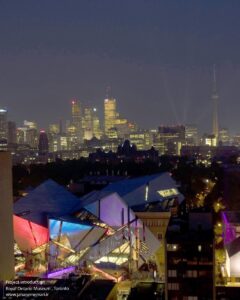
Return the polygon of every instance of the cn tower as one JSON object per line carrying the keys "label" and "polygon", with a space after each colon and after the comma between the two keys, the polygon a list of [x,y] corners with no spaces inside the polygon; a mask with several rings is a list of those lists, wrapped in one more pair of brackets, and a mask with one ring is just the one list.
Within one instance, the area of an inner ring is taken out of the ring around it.
{"label": "cn tower", "polygon": [[216,73],[216,68],[214,64],[213,69],[213,89],[212,94],[213,110],[212,129],[212,133],[216,138],[217,144],[218,142],[219,132],[218,115],[218,103],[219,97],[217,91]]}

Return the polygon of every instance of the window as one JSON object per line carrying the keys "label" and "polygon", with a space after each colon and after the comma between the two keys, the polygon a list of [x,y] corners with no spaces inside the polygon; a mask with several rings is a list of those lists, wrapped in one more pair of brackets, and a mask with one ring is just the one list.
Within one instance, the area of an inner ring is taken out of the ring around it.
{"label": "window", "polygon": [[187,270],[186,274],[188,278],[189,277],[192,278],[196,278],[197,276],[197,271],[195,270]]}
{"label": "window", "polygon": [[177,277],[177,271],[175,270],[168,270],[168,277]]}
{"label": "window", "polygon": [[168,283],[168,290],[179,290],[179,283]]}

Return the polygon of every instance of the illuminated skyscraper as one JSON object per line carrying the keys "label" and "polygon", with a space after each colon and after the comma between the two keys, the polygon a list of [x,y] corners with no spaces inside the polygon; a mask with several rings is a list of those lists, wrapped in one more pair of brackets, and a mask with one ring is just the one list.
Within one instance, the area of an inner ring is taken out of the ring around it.
{"label": "illuminated skyscraper", "polygon": [[192,124],[187,124],[185,127],[185,135],[186,145],[193,146],[197,146],[198,144],[198,129],[196,125]]}
{"label": "illuminated skyscraper", "polygon": [[83,124],[84,138],[85,140],[89,140],[92,139],[93,135],[93,109],[90,107],[85,107],[84,109]]}
{"label": "illuminated skyscraper", "polygon": [[8,131],[7,116],[7,110],[2,108],[0,108],[0,150],[6,150],[7,148]]}
{"label": "illuminated skyscraper", "polygon": [[95,137],[99,139],[101,137],[100,122],[99,118],[97,114],[97,109],[95,108],[90,107],[86,107],[84,108],[83,127],[84,135],[84,139],[89,140]]}
{"label": "illuminated skyscraper", "polygon": [[55,134],[53,135],[58,134],[60,133],[60,125],[58,124],[50,124],[49,127],[49,133],[51,134]]}
{"label": "illuminated skyscraper", "polygon": [[93,136],[99,139],[101,138],[102,134],[100,123],[99,117],[97,113],[97,108],[93,108]]}
{"label": "illuminated skyscraper", "polygon": [[176,125],[174,126],[160,126],[158,129],[158,136],[159,142],[162,142],[164,147],[164,153],[162,154],[175,155],[179,155],[182,145],[185,144],[185,126],[181,125]]}
{"label": "illuminated skyscraper", "polygon": [[0,108],[0,139],[7,139],[7,110],[5,109]]}
{"label": "illuminated skyscraper", "polygon": [[109,136],[109,133],[110,129],[114,128],[116,124],[117,115],[116,110],[116,99],[110,98],[108,98],[104,100],[104,129],[105,135]]}
{"label": "illuminated skyscraper", "polygon": [[83,135],[82,120],[81,109],[79,101],[78,101],[75,99],[71,101],[72,107],[72,125],[75,127],[76,131],[76,136],[78,143],[81,143],[83,139]]}
{"label": "illuminated skyscraper", "polygon": [[22,127],[17,128],[17,143],[20,144],[24,144],[28,145],[33,149],[37,149],[38,145],[38,136],[37,123],[33,121],[30,121],[24,120],[24,126]]}
{"label": "illuminated skyscraper", "polygon": [[30,121],[24,120],[24,127],[31,129],[37,129],[37,123],[33,121]]}
{"label": "illuminated skyscraper", "polygon": [[219,97],[217,92],[216,75],[216,69],[214,64],[213,73],[213,90],[212,94],[213,108],[213,116],[212,123],[213,121],[212,128],[212,134],[215,136],[217,144],[218,144],[219,129],[218,118],[218,103]]}

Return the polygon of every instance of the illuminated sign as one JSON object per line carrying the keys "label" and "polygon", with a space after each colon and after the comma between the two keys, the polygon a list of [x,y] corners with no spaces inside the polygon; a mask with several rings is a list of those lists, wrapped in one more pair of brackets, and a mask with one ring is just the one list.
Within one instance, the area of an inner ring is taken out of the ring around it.
{"label": "illuminated sign", "polygon": [[160,196],[165,197],[169,197],[178,195],[178,191],[174,188],[170,189],[169,189],[157,191],[160,195]]}

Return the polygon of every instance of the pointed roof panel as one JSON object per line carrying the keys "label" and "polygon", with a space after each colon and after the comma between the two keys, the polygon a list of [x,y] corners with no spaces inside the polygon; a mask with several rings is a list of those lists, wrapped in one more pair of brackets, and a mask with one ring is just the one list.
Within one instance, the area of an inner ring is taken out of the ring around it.
{"label": "pointed roof panel", "polygon": [[31,192],[26,196],[18,200],[14,205],[14,214],[20,217],[40,225],[47,227],[47,218],[53,214],[55,215],[62,215],[72,211],[73,207],[78,206],[80,202],[78,198],[69,192],[63,187],[51,180],[47,180]]}

